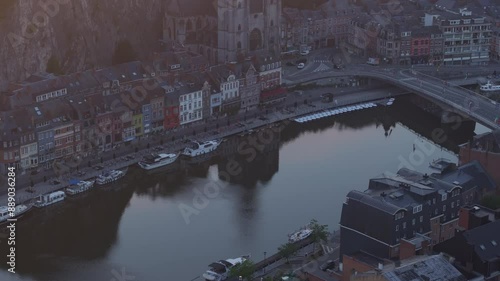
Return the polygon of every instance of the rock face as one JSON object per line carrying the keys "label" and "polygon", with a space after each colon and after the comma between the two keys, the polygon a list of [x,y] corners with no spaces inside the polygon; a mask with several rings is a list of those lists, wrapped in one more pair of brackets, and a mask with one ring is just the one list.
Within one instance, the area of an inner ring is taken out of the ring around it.
{"label": "rock face", "polygon": [[147,59],[152,52],[157,49],[162,35],[163,5],[164,0],[105,0],[1,0],[5,3],[0,5],[0,33],[2,37],[0,44],[0,81],[19,81],[36,72],[45,71],[48,60],[53,56],[58,60],[64,72],[68,73],[82,70],[98,66],[105,66],[111,64],[111,60],[115,47],[119,41],[124,39],[128,40],[141,59]]}

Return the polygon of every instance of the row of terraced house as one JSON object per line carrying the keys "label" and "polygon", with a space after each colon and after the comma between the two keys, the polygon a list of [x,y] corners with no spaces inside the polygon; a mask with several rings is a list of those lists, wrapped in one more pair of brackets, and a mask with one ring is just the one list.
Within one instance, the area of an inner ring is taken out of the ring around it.
{"label": "row of terraced house", "polygon": [[68,75],[56,76],[45,74],[34,75],[20,83],[10,83],[9,88],[0,92],[0,127],[2,133],[0,147],[0,171],[5,172],[7,167],[14,166],[22,172],[50,167],[55,159],[68,159],[72,157],[86,157],[141,138],[146,135],[169,130],[190,124],[278,103],[284,100],[287,91],[281,88],[281,63],[278,57],[259,53],[238,62],[212,66],[201,56],[182,48],[171,48],[167,52],[156,55],[152,63],[132,62],[105,68],[85,71]]}

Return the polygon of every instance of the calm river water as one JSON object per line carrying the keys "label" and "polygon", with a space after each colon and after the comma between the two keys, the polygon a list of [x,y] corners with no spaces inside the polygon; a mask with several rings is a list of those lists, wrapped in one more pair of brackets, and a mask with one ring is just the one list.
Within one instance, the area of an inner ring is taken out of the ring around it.
{"label": "calm river water", "polygon": [[[398,101],[391,107],[379,107],[302,125],[290,124],[280,133],[274,132],[260,135],[252,150],[248,137],[232,138],[226,141],[220,149],[221,157],[210,162],[181,167],[173,171],[150,175],[136,168],[130,169],[126,178],[117,184],[94,191],[79,200],[69,200],[32,215],[17,228],[16,275],[0,272],[0,280],[95,281],[125,280],[152,281],[168,280],[189,281],[203,273],[212,261],[248,254],[255,260],[262,259],[264,250],[269,255],[285,242],[288,234],[314,218],[332,230],[337,230],[342,204],[346,195],[352,189],[365,190],[370,178],[385,172],[395,172],[404,165],[429,173],[428,163],[436,158],[445,157],[456,161],[457,144],[466,141],[472,132],[456,131],[449,134],[448,141],[441,146],[429,141],[432,130],[441,127],[437,119],[402,101]],[[6,244],[4,239],[0,245],[1,258],[5,258]],[[478,125],[475,133],[485,132],[485,128]],[[119,279],[125,272],[130,279]],[[227,177],[227,172],[235,170],[235,174]],[[235,153],[239,145],[241,153]],[[1,266],[6,269],[4,260]]]}

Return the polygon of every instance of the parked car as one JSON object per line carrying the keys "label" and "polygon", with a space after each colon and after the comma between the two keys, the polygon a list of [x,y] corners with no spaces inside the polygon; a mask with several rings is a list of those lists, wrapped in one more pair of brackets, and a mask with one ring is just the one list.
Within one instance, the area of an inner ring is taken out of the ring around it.
{"label": "parked car", "polygon": [[323,271],[325,271],[333,269],[335,266],[335,262],[332,260],[328,260],[327,262],[320,266],[320,269]]}
{"label": "parked car", "polygon": [[304,50],[299,53],[303,56],[310,54],[309,53],[309,51],[308,50]]}
{"label": "parked car", "polygon": [[79,175],[77,176],[83,176],[87,173],[83,171],[79,171],[77,174]]}
{"label": "parked car", "polygon": [[305,64],[303,63],[299,63],[297,66],[298,69],[303,69],[305,66]]}
{"label": "parked car", "polygon": [[96,170],[102,170],[105,168],[101,165],[98,165],[93,168]]}

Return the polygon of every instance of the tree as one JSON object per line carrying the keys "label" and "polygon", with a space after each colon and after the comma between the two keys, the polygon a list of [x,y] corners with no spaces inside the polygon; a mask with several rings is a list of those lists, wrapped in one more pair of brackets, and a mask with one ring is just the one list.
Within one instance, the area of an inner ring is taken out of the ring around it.
{"label": "tree", "polygon": [[116,45],[112,59],[112,64],[120,64],[137,60],[137,54],[128,40],[121,40]]}
{"label": "tree", "polygon": [[244,262],[231,268],[229,272],[229,277],[237,277],[242,276],[243,280],[252,281],[253,279],[253,275],[255,271],[255,266],[253,262],[249,260],[245,260]]}
{"label": "tree", "polygon": [[293,256],[298,249],[296,244],[295,244],[288,242],[288,243],[281,245],[278,249],[279,253],[282,257],[286,259],[286,263],[288,264],[289,262],[289,258]]}
{"label": "tree", "polygon": [[328,226],[326,225],[320,225],[315,219],[311,219],[310,225],[312,232],[311,237],[314,243],[313,246],[313,254],[315,251],[315,247],[317,243],[318,245],[321,241],[326,242],[327,242],[329,233],[328,230]]}
{"label": "tree", "polygon": [[46,72],[51,73],[57,75],[63,75],[64,73],[57,58],[56,57],[52,55],[49,59],[47,63]]}
{"label": "tree", "polygon": [[481,201],[481,205],[482,205],[488,208],[495,210],[499,208],[500,208],[500,196],[492,195],[488,195],[490,196],[485,196]]}

